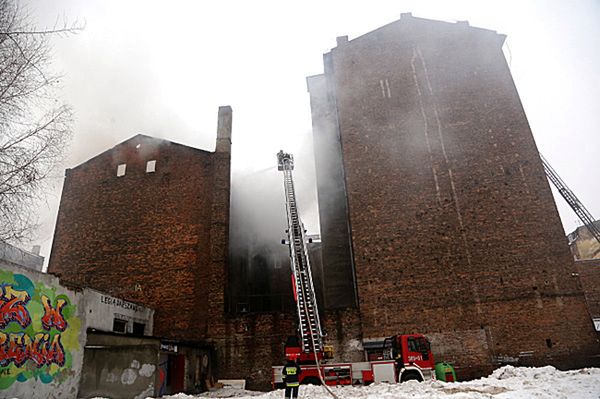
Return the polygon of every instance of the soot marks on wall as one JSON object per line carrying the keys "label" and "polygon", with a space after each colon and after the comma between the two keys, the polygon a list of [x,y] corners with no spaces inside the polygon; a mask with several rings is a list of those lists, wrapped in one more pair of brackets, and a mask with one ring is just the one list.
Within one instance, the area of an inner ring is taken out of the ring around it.
{"label": "soot marks on wall", "polygon": [[228,312],[237,314],[275,311],[289,312],[294,309],[290,277],[289,259],[283,246],[272,248],[265,246],[254,248],[249,247],[245,253],[237,251],[231,255],[229,265],[231,278],[228,287],[229,297]]}

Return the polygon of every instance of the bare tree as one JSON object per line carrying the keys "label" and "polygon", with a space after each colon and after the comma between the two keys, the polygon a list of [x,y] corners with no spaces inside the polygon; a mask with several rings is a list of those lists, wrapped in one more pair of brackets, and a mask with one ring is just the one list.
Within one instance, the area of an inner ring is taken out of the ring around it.
{"label": "bare tree", "polygon": [[59,77],[50,71],[51,52],[48,37],[52,35],[72,33],[83,28],[76,26],[64,26],[47,30],[38,30],[29,22],[30,18],[13,0],[0,0],[0,241],[17,241],[28,238],[37,225],[37,218],[35,214],[35,204],[43,195],[50,174],[60,161],[71,136],[72,114],[71,108],[57,100]]}

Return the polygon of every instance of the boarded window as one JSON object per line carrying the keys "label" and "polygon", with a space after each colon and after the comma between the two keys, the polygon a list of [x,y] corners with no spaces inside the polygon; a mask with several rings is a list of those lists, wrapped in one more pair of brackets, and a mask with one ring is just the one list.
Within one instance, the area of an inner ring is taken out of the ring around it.
{"label": "boarded window", "polygon": [[117,170],[117,177],[121,177],[125,175],[126,173],[126,164],[119,164]]}
{"label": "boarded window", "polygon": [[151,160],[147,162],[146,167],[146,173],[151,173],[155,172],[156,164],[156,160]]}

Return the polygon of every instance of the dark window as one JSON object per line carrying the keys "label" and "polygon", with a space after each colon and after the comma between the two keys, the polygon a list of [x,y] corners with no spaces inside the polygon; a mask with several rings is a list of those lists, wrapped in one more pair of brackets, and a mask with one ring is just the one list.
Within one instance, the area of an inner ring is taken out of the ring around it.
{"label": "dark window", "polygon": [[408,348],[409,352],[418,352],[419,350],[418,351],[417,343],[415,339],[411,337],[409,337],[407,343]]}
{"label": "dark window", "polygon": [[547,338],[549,339],[546,339],[546,344],[548,348],[552,348],[553,344],[551,339]]}
{"label": "dark window", "polygon": [[429,360],[429,356],[430,346],[429,342],[424,338],[418,338],[417,342],[418,344],[418,351],[422,354],[423,358],[423,360]]}
{"label": "dark window", "polygon": [[143,336],[144,334],[145,328],[145,324],[141,323],[134,322],[133,325],[133,335],[139,336]]}
{"label": "dark window", "polygon": [[249,308],[249,307],[248,303],[242,302],[238,302],[236,306],[236,309],[237,313],[247,313]]}
{"label": "dark window", "polygon": [[115,318],[113,322],[113,331],[115,332],[122,333],[126,333],[127,331],[127,321]]}

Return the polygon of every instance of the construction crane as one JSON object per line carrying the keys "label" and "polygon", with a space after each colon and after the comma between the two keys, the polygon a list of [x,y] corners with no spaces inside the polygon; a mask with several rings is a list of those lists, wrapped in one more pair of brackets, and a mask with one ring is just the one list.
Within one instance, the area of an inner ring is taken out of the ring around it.
{"label": "construction crane", "polygon": [[594,222],[594,218],[572,191],[568,188],[564,182],[544,157],[541,153],[540,155],[545,172],[548,178],[554,185],[562,196],[577,215],[594,238],[600,243],[600,230]]}
{"label": "construction crane", "polygon": [[323,334],[313,282],[312,273],[306,246],[308,241],[304,227],[299,217],[292,174],[294,167],[293,155],[281,151],[277,154],[278,164],[278,170],[283,172],[288,227],[287,232],[288,237],[290,261],[292,270],[292,280],[298,315],[299,327],[298,325],[301,353],[289,354],[303,360],[314,360],[323,357]]}

